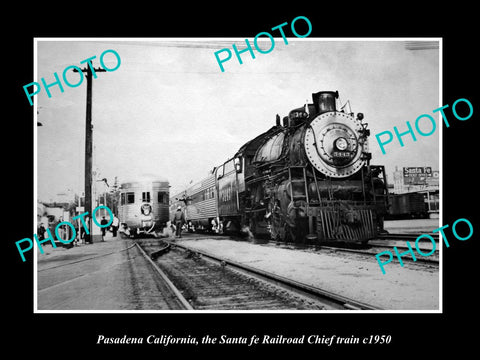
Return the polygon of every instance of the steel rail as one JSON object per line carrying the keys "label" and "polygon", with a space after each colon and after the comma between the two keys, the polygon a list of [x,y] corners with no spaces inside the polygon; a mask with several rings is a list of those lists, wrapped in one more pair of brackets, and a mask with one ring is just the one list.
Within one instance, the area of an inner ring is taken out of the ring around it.
{"label": "steel rail", "polygon": [[238,270],[251,276],[253,275],[269,282],[296,292],[319,301],[325,302],[344,309],[357,310],[383,310],[382,308],[371,305],[322,289],[293,280],[288,278],[255,268],[213,255],[207,252],[190,248],[184,245],[168,241],[174,246],[199,254],[204,257],[212,260],[218,263],[222,266],[229,266],[236,270]]}
{"label": "steel rail", "polygon": [[[377,255],[378,253],[373,252],[369,251],[365,251],[357,249],[353,249],[336,247],[322,246],[323,249],[331,250],[337,252],[346,252],[364,255],[366,256]],[[416,257],[416,261],[409,257],[402,259],[414,263],[414,262],[428,264],[435,265],[439,266],[439,260],[437,260],[426,258],[422,258]],[[372,244],[374,248],[387,248],[391,249],[395,246],[389,245],[374,245]],[[397,246],[398,249],[408,249],[407,247],[403,247]]]}
{"label": "steel rail", "polygon": [[428,235],[435,239],[438,242],[439,238],[438,234],[426,233],[411,234],[399,233],[390,233],[388,234],[379,234],[378,237],[379,239],[392,240],[416,240],[419,236],[424,235]]}
{"label": "steel rail", "polygon": [[169,251],[170,251],[171,246],[169,243],[165,243],[167,244],[162,248],[153,252],[150,254],[150,258],[153,260],[155,260],[160,256]]}
{"label": "steel rail", "polygon": [[156,271],[159,276],[164,280],[167,285],[177,298],[184,309],[185,310],[195,310],[191,305],[184,297],[178,289],[168,277],[147,254],[137,242],[135,244],[145,258],[152,266]]}

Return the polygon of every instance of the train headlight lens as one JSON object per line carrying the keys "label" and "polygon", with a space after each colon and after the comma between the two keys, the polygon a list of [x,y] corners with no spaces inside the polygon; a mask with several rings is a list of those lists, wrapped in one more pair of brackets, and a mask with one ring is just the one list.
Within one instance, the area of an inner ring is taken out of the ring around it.
{"label": "train headlight lens", "polygon": [[345,138],[341,137],[335,141],[335,145],[338,150],[343,151],[347,149],[348,145],[347,140]]}

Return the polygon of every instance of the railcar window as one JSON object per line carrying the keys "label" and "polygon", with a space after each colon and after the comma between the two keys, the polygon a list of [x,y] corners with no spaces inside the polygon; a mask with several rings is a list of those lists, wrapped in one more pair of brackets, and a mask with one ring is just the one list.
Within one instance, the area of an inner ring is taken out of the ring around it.
{"label": "railcar window", "polygon": [[168,202],[168,197],[166,196],[167,194],[163,192],[158,192],[158,197],[157,199],[158,203],[163,203],[167,204]]}
{"label": "railcar window", "polygon": [[142,202],[150,202],[150,192],[142,192]]}
{"label": "railcar window", "polygon": [[120,204],[123,205],[125,204],[125,193],[121,193]]}
{"label": "railcar window", "polygon": [[130,204],[135,203],[135,197],[133,192],[130,192],[126,193],[126,200],[127,204]]}
{"label": "railcar window", "polygon": [[227,174],[233,171],[234,169],[234,165],[233,160],[231,161],[227,161],[229,162],[225,163],[225,168],[224,173]]}
{"label": "railcar window", "polygon": [[223,165],[219,167],[218,166],[217,173],[217,179],[221,179],[219,178],[223,177],[224,173],[224,167]]}
{"label": "railcar window", "polygon": [[191,202],[193,204],[199,203],[197,202],[204,200],[202,199],[202,195],[201,193],[198,193],[194,194],[190,196]]}

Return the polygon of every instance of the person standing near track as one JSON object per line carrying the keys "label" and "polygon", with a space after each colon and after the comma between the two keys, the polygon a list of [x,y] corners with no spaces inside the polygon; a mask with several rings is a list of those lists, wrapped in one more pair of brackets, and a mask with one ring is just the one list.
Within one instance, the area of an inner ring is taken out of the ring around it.
{"label": "person standing near track", "polygon": [[173,217],[172,222],[176,227],[176,230],[175,237],[177,237],[181,238],[182,227],[185,222],[185,217],[183,212],[181,206],[178,206],[176,211]]}
{"label": "person standing near track", "polygon": [[[103,227],[101,228],[102,240],[103,242],[106,234],[106,229],[107,228]],[[107,224],[109,223],[105,218],[105,216],[102,216],[102,219],[100,224],[102,225],[102,226]]]}
{"label": "person standing near track", "polygon": [[119,227],[119,220],[117,216],[115,214],[111,225],[112,229],[113,237],[115,237],[117,236],[117,232]]}

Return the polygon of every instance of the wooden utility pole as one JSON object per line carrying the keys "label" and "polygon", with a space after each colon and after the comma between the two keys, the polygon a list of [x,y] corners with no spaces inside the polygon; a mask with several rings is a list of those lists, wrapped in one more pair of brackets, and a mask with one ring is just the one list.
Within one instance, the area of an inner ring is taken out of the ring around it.
{"label": "wooden utility pole", "polygon": [[[92,218],[93,214],[92,203],[92,166],[93,144],[92,107],[92,69],[88,66],[81,71],[86,73],[87,85],[86,121],[85,153],[85,212],[88,212],[89,219],[87,223],[89,234],[85,234],[85,242],[92,243]],[[105,72],[105,69],[95,68],[94,72]],[[72,71],[78,72],[77,68]]]}

